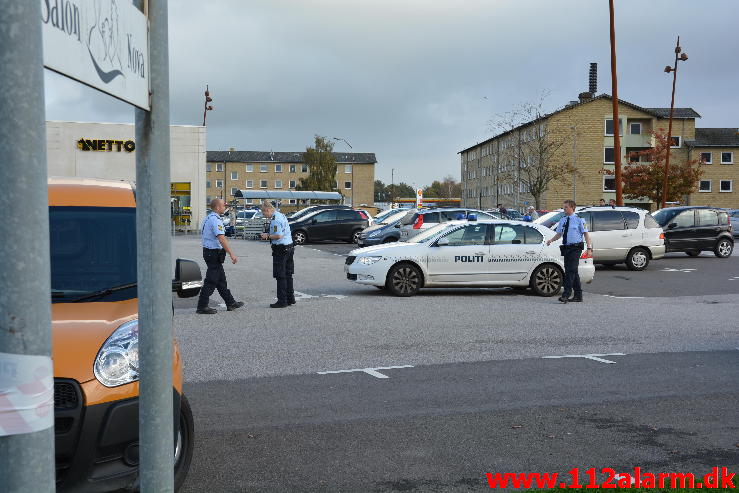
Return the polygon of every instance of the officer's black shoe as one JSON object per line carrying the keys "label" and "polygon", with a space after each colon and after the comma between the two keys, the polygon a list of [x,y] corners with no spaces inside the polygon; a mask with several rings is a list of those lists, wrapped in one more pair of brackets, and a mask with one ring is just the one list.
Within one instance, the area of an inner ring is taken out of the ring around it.
{"label": "officer's black shoe", "polygon": [[236,302],[233,304],[228,306],[227,309],[228,311],[232,311],[236,310],[236,309],[244,306],[244,303],[242,302]]}
{"label": "officer's black shoe", "polygon": [[582,296],[574,296],[567,301],[571,302],[583,302],[583,300]]}
{"label": "officer's black shoe", "polygon": [[567,303],[568,299],[567,297],[563,295],[558,298],[558,302],[559,301],[562,303]]}
{"label": "officer's black shoe", "polygon": [[283,308],[289,306],[289,304],[276,302],[277,303],[270,304],[270,308]]}
{"label": "officer's black shoe", "polygon": [[287,304],[289,305],[293,305],[296,304],[296,300],[294,299],[290,299],[292,300],[288,300]]}
{"label": "officer's black shoe", "polygon": [[202,309],[197,309],[196,312],[198,314],[216,314],[217,312],[217,310],[211,307],[207,307]]}

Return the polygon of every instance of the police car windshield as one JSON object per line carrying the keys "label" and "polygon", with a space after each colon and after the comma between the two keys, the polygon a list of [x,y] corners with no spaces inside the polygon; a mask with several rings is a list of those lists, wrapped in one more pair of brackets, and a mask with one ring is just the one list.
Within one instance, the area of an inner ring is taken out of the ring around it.
{"label": "police car windshield", "polygon": [[681,209],[669,208],[661,209],[652,214],[652,216],[657,222],[661,227],[665,227],[676,214],[681,211]]}
{"label": "police car windshield", "polygon": [[131,287],[114,291],[104,296],[93,298],[88,301],[118,301],[136,298],[137,292],[135,285],[137,279],[136,256],[136,235],[135,208],[93,207],[49,207],[49,217],[52,302],[72,302],[87,294],[115,287],[131,285]]}
{"label": "police car windshield", "polygon": [[447,223],[441,223],[427,229],[410,239],[407,243],[424,243],[426,242],[442,231],[453,226]]}
{"label": "police car windshield", "polygon": [[386,215],[384,218],[382,218],[379,224],[390,224],[395,222],[399,220],[403,217],[404,217],[407,212],[405,211],[401,211],[397,212],[397,211],[393,214]]}

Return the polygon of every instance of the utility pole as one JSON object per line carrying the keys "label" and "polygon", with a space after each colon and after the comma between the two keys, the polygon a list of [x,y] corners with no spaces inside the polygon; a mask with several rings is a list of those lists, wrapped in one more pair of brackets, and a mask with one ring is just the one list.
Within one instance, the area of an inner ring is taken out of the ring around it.
{"label": "utility pole", "polygon": [[576,195],[576,163],[577,141],[577,125],[573,125],[571,128],[573,132],[573,169],[572,173],[573,193],[573,201],[577,202]]}
{"label": "utility pole", "polygon": [[394,187],[394,168],[392,168],[391,171],[391,208],[394,208],[395,188]]}
{"label": "utility pole", "polygon": [[[353,179],[354,163],[353,161],[351,165],[352,166],[351,171],[351,204],[353,208],[355,207],[354,198],[354,190],[355,184]],[[350,149],[354,149],[353,148],[349,143],[349,142],[342,138],[334,137],[331,138],[337,141],[343,141]]]}
{"label": "utility pole", "polygon": [[614,8],[614,0],[609,0],[610,27],[611,63],[612,85],[613,121],[614,132],[614,160],[616,191],[616,205],[623,206],[621,168],[621,157],[620,134],[621,130],[620,121],[618,113],[618,100],[617,83],[616,60],[615,31]]}
{"label": "utility pole", "polygon": [[205,98],[204,110],[203,119],[203,126],[206,126],[206,119],[207,111],[209,111],[213,110],[213,106],[208,104],[213,101],[209,93],[208,85],[206,83]]}
{"label": "utility pole", "polygon": [[[0,223],[0,258],[4,259],[0,267],[0,393],[0,490],[10,492],[55,492],[55,481],[53,372],[51,359],[50,254],[42,32],[41,1],[0,0],[0,10],[4,13],[0,19],[0,88],[0,111],[7,117],[0,119],[0,147],[3,153],[3,164],[0,168],[0,180],[4,187],[0,200],[0,207],[7,212]],[[22,163],[22,172],[11,163]],[[166,221],[162,226],[166,235]]]}
{"label": "utility pole", "polygon": [[662,208],[666,207],[667,199],[669,165],[672,142],[672,126],[674,107],[676,81],[678,61],[685,61],[689,58],[685,52],[681,54],[681,49],[678,35],[675,50],[675,60],[674,67],[666,66],[664,70],[667,73],[673,72],[673,79],[671,101],[668,128],[668,144],[666,150],[665,166],[664,173],[662,199]]}

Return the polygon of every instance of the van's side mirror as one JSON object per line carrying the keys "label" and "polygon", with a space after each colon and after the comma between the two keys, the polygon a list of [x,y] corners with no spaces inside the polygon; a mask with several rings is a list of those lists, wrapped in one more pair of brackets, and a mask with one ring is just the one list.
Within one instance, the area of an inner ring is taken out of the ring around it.
{"label": "van's side mirror", "polygon": [[448,246],[449,244],[449,239],[446,237],[442,237],[436,242],[436,246]]}
{"label": "van's side mirror", "polygon": [[668,224],[667,229],[669,230],[673,229],[677,227],[677,224],[673,222]]}
{"label": "van's side mirror", "polygon": [[201,273],[200,269],[197,263],[193,261],[184,259],[176,259],[175,278],[172,282],[172,290],[177,292],[178,297],[183,298],[193,297],[198,295],[203,285]]}

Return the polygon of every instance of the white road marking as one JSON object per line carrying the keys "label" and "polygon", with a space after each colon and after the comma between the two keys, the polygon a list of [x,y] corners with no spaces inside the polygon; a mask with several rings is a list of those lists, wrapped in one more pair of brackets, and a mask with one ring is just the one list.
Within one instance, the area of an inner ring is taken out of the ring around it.
{"label": "white road marking", "polygon": [[392,366],[384,367],[366,368],[360,369],[340,370],[332,371],[316,372],[321,375],[342,373],[363,372],[374,377],[384,379],[390,378],[376,370],[398,369],[405,368],[412,368],[412,365],[403,365],[401,366]]}
{"label": "white road marking", "polygon": [[295,298],[297,300],[301,300],[313,298],[314,298],[318,297],[297,291],[294,292]]}
{"label": "white road marking", "polygon": [[346,295],[340,295],[326,294],[322,294],[321,297],[328,298],[343,299],[347,297]]}
{"label": "white road marking", "polygon": [[608,297],[619,299],[643,299],[646,297],[636,296],[631,297],[629,296],[618,296],[612,295],[604,294],[601,296]]}
{"label": "white road marking", "polygon": [[631,485],[635,484],[635,478],[628,474],[616,474],[614,477],[615,480],[619,481],[622,479],[624,479],[629,478],[630,482]]}
{"label": "white road marking", "polygon": [[735,276],[731,278],[729,278],[730,281],[739,280],[739,276]]}
{"label": "white road marking", "polygon": [[573,358],[583,358],[588,359],[599,362],[609,364],[614,364],[617,362],[601,358],[604,356],[622,356],[626,353],[606,353],[604,354],[594,354],[574,355],[552,356],[544,356],[541,358],[550,359]]}
{"label": "white road marking", "polygon": [[698,269],[692,268],[679,269],[671,268],[664,268],[660,271],[665,272],[676,272],[689,273],[697,270]]}

